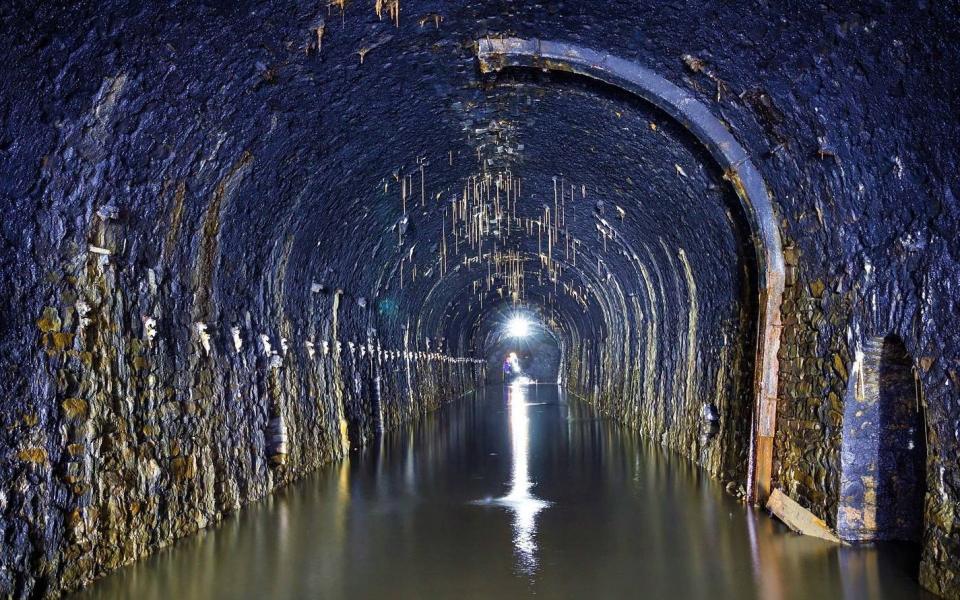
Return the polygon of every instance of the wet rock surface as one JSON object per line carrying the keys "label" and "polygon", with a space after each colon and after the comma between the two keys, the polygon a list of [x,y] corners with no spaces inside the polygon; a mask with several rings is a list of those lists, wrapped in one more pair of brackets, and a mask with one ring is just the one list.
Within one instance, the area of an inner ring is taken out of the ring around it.
{"label": "wet rock surface", "polygon": [[[746,485],[758,306],[756,253],[748,219],[723,171],[683,127],[633,96],[565,74],[513,71],[481,76],[474,41],[489,34],[554,39],[614,54],[648,67],[697,97],[747,149],[771,193],[787,261],[773,483],[835,527],[841,498],[843,417],[858,356],[869,339],[900,336],[922,388],[927,457],[921,581],[940,595],[960,596],[960,466],[960,334],[955,326],[960,268],[958,162],[957,7],[941,3],[808,5],[600,2],[505,3],[402,0],[398,3],[207,2],[173,6],[121,2],[13,3],[0,8],[0,50],[5,78],[0,99],[0,303],[0,593],[17,597],[58,594],[207,525],[372,437],[459,395],[484,377],[486,336],[515,293],[557,332],[565,383],[595,405],[709,468],[735,491]],[[705,405],[718,413],[705,429]]]}

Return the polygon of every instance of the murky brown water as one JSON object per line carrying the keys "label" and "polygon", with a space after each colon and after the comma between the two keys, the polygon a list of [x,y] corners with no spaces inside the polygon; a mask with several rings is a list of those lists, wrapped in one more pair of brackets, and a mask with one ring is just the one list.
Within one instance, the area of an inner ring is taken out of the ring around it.
{"label": "murky brown water", "polygon": [[914,581],[916,561],[899,547],[843,548],[793,534],[763,514],[744,508],[692,464],[641,441],[633,433],[597,416],[589,406],[558,393],[556,386],[532,386],[524,388],[488,388],[483,394],[467,397],[341,464],[333,465],[212,529],[112,575],[85,591],[84,597],[153,599],[248,598],[511,598],[535,595],[545,598],[925,598]]}

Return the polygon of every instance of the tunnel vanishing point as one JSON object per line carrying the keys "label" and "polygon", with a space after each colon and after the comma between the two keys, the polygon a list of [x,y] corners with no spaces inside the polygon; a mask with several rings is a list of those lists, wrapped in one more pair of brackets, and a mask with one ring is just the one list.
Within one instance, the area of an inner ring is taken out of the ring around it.
{"label": "tunnel vanishing point", "polygon": [[557,355],[557,383],[608,415],[702,467],[746,502],[764,506],[773,492],[793,500],[844,541],[907,540],[921,543],[920,584],[944,597],[960,598],[960,78],[960,9],[955,2],[529,2],[406,0],[107,2],[7,2],[1,8],[0,219],[0,597],[60,596],[200,529],[389,431],[499,376],[498,326],[518,309],[537,316]]}

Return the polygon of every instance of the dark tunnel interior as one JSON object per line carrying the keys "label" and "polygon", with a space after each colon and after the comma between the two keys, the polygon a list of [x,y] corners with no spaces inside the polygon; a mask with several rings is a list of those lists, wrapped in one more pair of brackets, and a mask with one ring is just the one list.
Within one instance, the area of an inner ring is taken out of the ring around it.
{"label": "dark tunnel interior", "polygon": [[[960,596],[960,471],[954,459],[960,442],[959,205],[957,183],[960,95],[955,70],[960,20],[954,3],[772,3],[534,2],[399,0],[106,2],[11,2],[0,8],[2,70],[0,150],[0,367],[0,524],[0,595],[28,597],[67,592],[193,532],[485,384],[498,385],[513,375],[504,362],[539,384],[557,384],[604,414],[701,466],[738,499],[761,504],[775,488],[847,540],[912,539],[922,544],[921,584],[942,596]],[[912,506],[877,526],[876,504],[905,492]],[[871,476],[880,464],[906,474],[877,484]],[[528,321],[529,335],[509,336],[508,324],[519,315]]]}

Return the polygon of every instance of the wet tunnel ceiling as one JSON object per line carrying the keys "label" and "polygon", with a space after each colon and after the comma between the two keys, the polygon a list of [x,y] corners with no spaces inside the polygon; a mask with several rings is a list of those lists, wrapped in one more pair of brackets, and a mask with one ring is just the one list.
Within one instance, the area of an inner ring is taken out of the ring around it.
{"label": "wet tunnel ceiling", "polygon": [[[64,104],[42,103],[31,109],[42,118],[24,120],[38,133],[25,143],[50,160],[39,168],[50,175],[75,162],[85,167],[79,181],[50,181],[49,187],[83,186],[90,191],[85,221],[63,222],[64,235],[78,237],[101,207],[120,209],[126,256],[142,255],[145,263],[186,264],[198,256],[216,271],[213,310],[234,321],[251,304],[273,296],[274,309],[298,312],[315,281],[375,308],[384,300],[387,312],[403,323],[426,295],[417,287],[399,295],[399,256],[413,247],[419,276],[428,272],[442,234],[437,206],[447,206],[472,175],[507,171],[527,182],[522,203],[532,209],[550,203],[553,177],[561,177],[576,199],[605,205],[605,220],[648,241],[663,234],[674,248],[682,238],[726,245],[715,218],[685,209],[702,193],[703,156],[682,157],[674,146],[691,147],[684,134],[671,131],[663,116],[611,92],[552,77],[515,76],[517,81],[487,87],[477,73],[474,42],[484,35],[515,31],[562,39],[634,58],[708,99],[736,105],[728,110],[758,109],[758,122],[775,141],[784,137],[787,106],[736,92],[736,75],[774,64],[729,64],[722,77],[702,51],[710,37],[700,30],[677,26],[672,48],[666,48],[652,31],[680,21],[677,15],[646,24],[637,14],[637,40],[608,30],[597,44],[597,17],[619,7],[557,4],[513,7],[506,14],[481,4],[331,3],[308,11],[293,5],[197,5],[162,14],[120,10],[97,15],[80,7],[58,13],[46,7],[36,21],[89,21],[90,28],[35,48],[60,59],[62,74],[52,78],[54,96],[66,98]],[[234,285],[280,270],[279,280],[263,289]],[[578,240],[589,250],[604,240],[587,234],[592,219],[584,217]],[[707,203],[725,187],[715,176],[707,184]],[[399,200],[406,185],[412,210],[404,222]],[[27,172],[13,173],[13,191],[26,191]],[[215,265],[220,253],[243,258]],[[419,208],[421,194],[430,197],[425,215]],[[101,38],[116,41],[111,47],[93,43]],[[564,17],[562,26],[550,23],[558,13]],[[142,36],[151,17],[151,36]],[[716,14],[721,23],[735,18]]]}
{"label": "wet tunnel ceiling", "polygon": [[[560,303],[560,295],[581,312],[611,277],[626,272],[630,284],[639,279],[635,262],[654,259],[644,244],[667,245],[675,254],[681,239],[699,239],[715,261],[714,268],[702,269],[708,277],[738,268],[733,234],[740,220],[717,171],[667,117],[612,89],[597,89],[578,81],[522,78],[482,89],[467,119],[461,116],[463,108],[454,102],[455,115],[462,119],[458,149],[436,154],[435,139],[426,143],[427,153],[410,155],[408,145],[379,151],[377,165],[390,153],[389,164],[401,165],[387,171],[351,172],[352,179],[315,198],[317,202],[345,203],[352,208],[334,227],[349,229],[350,247],[369,268],[350,279],[361,290],[373,278],[372,291],[357,298],[372,298],[381,328],[405,324],[414,314],[420,335],[450,337],[434,327],[420,328],[444,311],[454,324],[451,332],[462,333],[466,319],[477,321],[484,301],[492,308],[508,289],[504,281],[488,282],[491,261],[499,257],[501,270],[507,269],[505,253],[518,252],[527,273],[523,293],[540,304]],[[329,290],[343,264],[344,239],[335,233],[313,233],[324,225],[321,207],[306,209],[304,240],[317,236],[316,258],[322,273],[312,263],[301,281],[311,278]],[[541,271],[541,254],[570,268],[569,279],[552,283]],[[564,319],[580,318],[569,310]],[[478,84],[474,71],[469,86]],[[492,214],[479,215],[482,206]]]}
{"label": "wet tunnel ceiling", "polygon": [[[161,271],[178,287],[177,273],[188,273],[192,292],[181,310],[194,326],[242,337],[272,339],[301,348],[348,339],[353,344],[477,355],[507,304],[533,305],[568,347],[622,338],[629,347],[636,322],[649,322],[648,340],[673,330],[689,337],[686,361],[692,367],[697,333],[703,341],[742,337],[739,303],[752,295],[757,264],[761,283],[780,273],[779,246],[762,182],[735,140],[694,97],[652,74],[630,81],[642,69],[623,61],[598,82],[561,73],[509,72],[486,78],[492,48],[503,42],[470,40],[473,19],[427,11],[413,23],[400,22],[397,3],[381,4],[365,15],[336,2],[316,13],[300,15],[299,28],[263,8],[242,14],[231,8],[208,11],[207,18],[228,26],[204,38],[197,20],[172,29],[163,47],[171,62],[137,62],[105,73],[78,141],[105,156],[137,156],[141,164],[91,165],[91,176],[107,183],[88,204],[98,249]],[[718,98],[725,85],[689,55],[682,70],[714,84]],[[315,321],[334,323],[321,341],[309,333]],[[633,96],[650,80],[658,88],[645,95]],[[599,365],[598,347],[582,360]],[[130,179],[124,194],[112,189]],[[777,306],[780,292],[765,295]]]}
{"label": "wet tunnel ceiling", "polygon": [[[580,306],[609,274],[630,274],[630,261],[653,259],[644,252],[661,252],[659,239],[674,253],[689,239],[688,257],[698,261],[697,244],[715,261],[701,267],[704,277],[718,277],[735,262],[728,191],[701,151],[662,114],[618,92],[570,80],[522,75],[489,87],[478,74],[473,45],[457,28],[469,25],[463,14],[426,11],[397,25],[354,6],[330,6],[312,14],[276,14],[262,7],[245,13],[237,8],[187,7],[164,32],[155,53],[135,43],[99,56],[102,72],[90,72],[96,62],[78,60],[88,48],[80,35],[57,86],[72,99],[65,107],[48,106],[56,120],[84,115],[79,131],[62,136],[62,150],[53,160],[81,162],[91,224],[98,210],[118,211],[115,254],[172,269],[208,271],[214,282],[196,318],[240,323],[251,305],[266,304],[274,311],[298,315],[314,295],[344,289],[344,310],[373,309],[383,336],[389,336],[420,311],[437,276],[445,223],[469,179],[482,174],[523,180],[518,217],[543,221],[543,208],[552,206],[555,186],[570,209],[563,228],[593,272],[582,276],[571,267],[569,283]],[[104,22],[91,31],[126,40],[137,33],[137,20]],[[536,239],[530,235],[497,247],[523,251],[538,271]],[[452,278],[483,279],[483,269],[477,263],[449,271]],[[441,303],[478,314],[461,294]],[[83,222],[63,223],[65,234],[81,234]],[[262,287],[244,284],[274,274]],[[555,298],[546,286],[532,297]],[[444,331],[428,331],[422,335],[449,337]],[[466,284],[449,283],[444,288],[464,289]]]}
{"label": "wet tunnel ceiling", "polygon": [[[780,358],[777,484],[832,525],[836,520],[844,395],[865,340],[897,334],[922,381],[930,439],[924,570],[929,587],[956,588],[958,470],[957,333],[958,210],[957,149],[960,88],[953,74],[960,23],[952,3],[846,4],[431,1],[207,2],[9,2],[0,6],[0,62],[5,70],[0,137],[0,238],[4,259],[0,269],[0,393],[9,407],[0,434],[0,478],[16,499],[0,508],[28,552],[0,557],[27,580],[35,575],[30,556],[70,556],[63,532],[47,526],[90,499],[74,478],[78,469],[94,489],[109,490],[118,471],[83,472],[105,445],[75,443],[105,419],[145,450],[136,467],[164,480],[183,524],[204,522],[274,488],[279,464],[302,471],[343,455],[345,448],[475,385],[504,317],[520,305],[548,327],[570,389],[649,436],[685,453],[740,489],[755,402],[773,403],[770,357]],[[597,73],[611,66],[608,55],[648,69],[697,101],[748,154],[777,209],[764,215],[726,168],[750,166],[667,106],[640,100]],[[550,40],[599,53],[570,73],[575,56],[529,47],[521,68],[482,73],[478,40]],[[772,228],[783,236],[785,293],[781,352],[763,335],[756,372],[756,331],[777,331]],[[225,496],[187,476],[197,469],[229,478]],[[144,400],[145,410],[130,410],[110,394],[121,388]],[[80,564],[80,583],[121,553],[109,557]],[[200,415],[199,397],[230,423],[227,429]],[[155,516],[145,530],[189,533]],[[207,462],[193,441],[224,451]],[[133,447],[113,445],[117,465]],[[255,459],[245,463],[236,448],[254,448]],[[100,547],[78,534],[76,546]]]}

